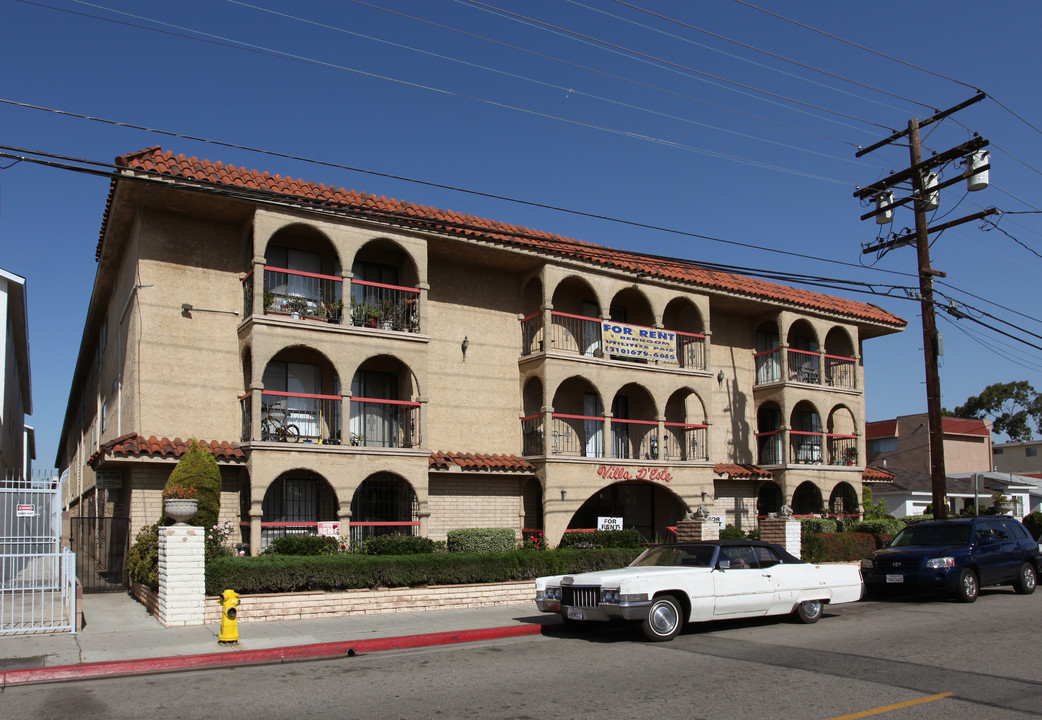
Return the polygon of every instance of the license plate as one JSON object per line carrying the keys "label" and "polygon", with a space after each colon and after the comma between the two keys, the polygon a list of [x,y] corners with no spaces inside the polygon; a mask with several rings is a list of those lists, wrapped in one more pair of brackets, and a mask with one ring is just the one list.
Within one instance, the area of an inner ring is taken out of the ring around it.
{"label": "license plate", "polygon": [[583,620],[583,613],[581,608],[568,607],[566,613],[567,611],[567,618],[573,620]]}
{"label": "license plate", "polygon": [[886,574],[886,583],[903,583],[904,579],[904,576],[900,574]]}

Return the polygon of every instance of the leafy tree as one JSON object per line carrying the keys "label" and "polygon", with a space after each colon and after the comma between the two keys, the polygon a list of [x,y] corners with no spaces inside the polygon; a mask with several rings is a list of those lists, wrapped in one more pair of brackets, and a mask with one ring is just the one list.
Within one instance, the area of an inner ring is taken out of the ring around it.
{"label": "leafy tree", "polygon": [[1027,380],[1005,383],[997,383],[987,386],[980,395],[968,398],[965,404],[957,407],[951,414],[956,417],[972,419],[991,419],[993,433],[1007,435],[1011,442],[1027,441],[1032,439],[1034,431],[1042,429],[1042,398]]}
{"label": "leafy tree", "polygon": [[196,492],[195,496],[198,500],[198,514],[188,523],[210,529],[218,522],[220,507],[221,475],[215,459],[211,452],[199,445],[198,441],[193,438],[181,459],[175,467],[166,483],[166,487],[178,486],[194,488]]}

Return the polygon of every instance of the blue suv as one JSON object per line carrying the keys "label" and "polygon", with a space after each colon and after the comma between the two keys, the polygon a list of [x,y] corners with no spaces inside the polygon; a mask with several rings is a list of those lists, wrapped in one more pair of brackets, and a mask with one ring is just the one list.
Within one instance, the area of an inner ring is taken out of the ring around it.
{"label": "blue suv", "polygon": [[862,574],[868,591],[880,591],[886,589],[942,589],[954,594],[958,601],[970,603],[975,601],[982,586],[1010,584],[1019,594],[1031,594],[1035,589],[1040,566],[1040,547],[1022,523],[1011,517],[981,516],[973,518],[923,522],[906,526],[888,545],[861,561]]}

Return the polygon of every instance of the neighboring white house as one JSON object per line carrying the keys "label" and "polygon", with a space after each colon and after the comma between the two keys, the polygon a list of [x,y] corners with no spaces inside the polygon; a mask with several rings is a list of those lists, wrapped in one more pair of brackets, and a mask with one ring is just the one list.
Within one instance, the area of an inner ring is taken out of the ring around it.
{"label": "neighboring white house", "polygon": [[[957,515],[964,509],[976,506],[989,507],[993,504],[992,495],[1003,494],[1015,503],[1014,516],[1022,517],[1032,511],[1042,509],[1042,482],[1036,479],[1007,473],[991,472],[953,473],[947,475],[947,493],[950,515]],[[888,512],[895,517],[922,515],[932,500],[932,482],[930,474],[893,468],[887,468],[895,475],[892,484],[874,486],[873,499],[886,499]]]}
{"label": "neighboring white house", "polygon": [[25,279],[0,268],[0,318],[4,318],[3,351],[0,355],[0,378],[4,381],[0,385],[0,480],[17,477],[22,478],[27,470],[27,442],[30,449],[34,444],[33,438],[26,436],[25,415],[32,413],[27,310]]}

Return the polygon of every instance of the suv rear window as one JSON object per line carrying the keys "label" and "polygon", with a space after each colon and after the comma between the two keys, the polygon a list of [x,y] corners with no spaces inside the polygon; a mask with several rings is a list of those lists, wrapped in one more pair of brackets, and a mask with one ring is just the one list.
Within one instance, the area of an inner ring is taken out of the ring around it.
{"label": "suv rear window", "polygon": [[1023,524],[1011,518],[1005,518],[1000,520],[1012,537],[1019,540],[1030,539],[1030,535]]}

